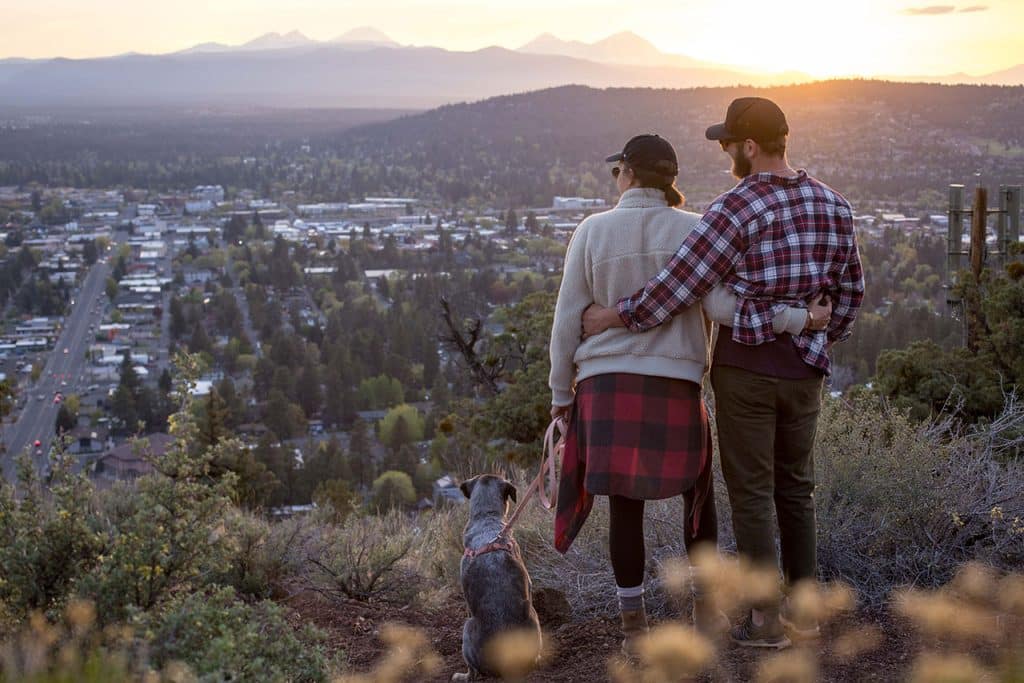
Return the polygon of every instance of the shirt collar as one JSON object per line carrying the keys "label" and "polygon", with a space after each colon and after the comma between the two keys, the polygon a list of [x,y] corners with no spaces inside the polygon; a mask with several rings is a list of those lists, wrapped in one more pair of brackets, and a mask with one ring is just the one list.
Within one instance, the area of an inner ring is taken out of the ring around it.
{"label": "shirt collar", "polygon": [[803,169],[797,169],[797,175],[794,177],[789,177],[772,172],[765,172],[749,175],[744,180],[749,183],[763,182],[777,185],[790,186],[799,184],[803,182],[807,179],[807,172]]}
{"label": "shirt collar", "polygon": [[667,207],[664,191],[654,188],[632,188],[625,191],[620,198],[616,208],[644,208]]}

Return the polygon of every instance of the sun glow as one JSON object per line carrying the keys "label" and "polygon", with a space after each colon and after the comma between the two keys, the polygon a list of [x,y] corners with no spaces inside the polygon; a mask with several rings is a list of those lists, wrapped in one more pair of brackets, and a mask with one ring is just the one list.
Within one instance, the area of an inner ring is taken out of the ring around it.
{"label": "sun glow", "polygon": [[1024,62],[1024,42],[1019,40],[1019,27],[1024,18],[1024,3],[1007,0],[995,0],[983,5],[962,2],[958,5],[934,5],[926,1],[858,0],[777,0],[771,3],[722,0],[699,7],[684,3],[677,12],[686,30],[674,33],[666,26],[653,39],[663,49],[723,64],[770,72],[797,71],[817,77],[949,74],[959,72],[982,74]]}
{"label": "sun glow", "polygon": [[654,0],[633,4],[607,0],[520,0],[516,3],[493,0],[310,0],[292,4],[271,0],[179,0],[173,4],[148,0],[56,0],[46,3],[0,0],[0,57],[94,57],[133,51],[152,53],[169,52],[207,41],[239,44],[267,32],[297,30],[316,40],[328,40],[355,26],[371,25],[403,44],[428,45],[457,50],[474,50],[493,45],[515,48],[548,31],[566,40],[596,41],[616,32],[631,31],[653,42],[659,49],[719,65],[774,73],[792,71],[816,77],[926,75],[957,73],[983,74],[1024,63],[1024,43],[1018,34],[1024,21],[1024,3],[1020,0],[942,0],[953,4],[936,4],[931,0],[725,0]]}

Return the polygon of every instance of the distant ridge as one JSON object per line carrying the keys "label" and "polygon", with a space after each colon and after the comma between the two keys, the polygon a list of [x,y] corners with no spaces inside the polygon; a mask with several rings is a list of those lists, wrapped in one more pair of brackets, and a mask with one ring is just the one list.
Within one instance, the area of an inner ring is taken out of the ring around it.
{"label": "distant ridge", "polygon": [[1024,83],[1024,63],[1010,68],[985,75],[976,81],[990,85],[1019,85]]}
{"label": "distant ridge", "polygon": [[362,26],[351,29],[329,41],[335,43],[350,43],[386,46],[398,46],[399,44],[381,31],[371,26]]}
{"label": "distant ridge", "polygon": [[[357,26],[328,41],[313,40],[299,31],[265,33],[238,46],[209,41],[174,53],[159,55],[132,54],[89,59],[0,60],[0,84],[6,97],[1,107],[73,106],[252,105],[280,107],[360,107],[417,109],[505,94],[575,84],[600,88],[617,87],[685,88],[741,85],[759,87],[810,82],[815,79],[801,72],[765,74],[704,62],[685,55],[665,53],[636,33],[622,31],[592,43],[565,40],[546,32],[515,50],[495,46],[474,51],[452,51],[434,47],[402,46],[374,26]],[[887,76],[885,81],[1011,85],[1024,84],[1024,64],[983,76],[960,74],[932,77]]]}
{"label": "distant ridge", "polygon": [[[590,173],[596,180],[589,191],[598,193],[615,191],[604,157],[638,132],[657,132],[673,142],[681,162],[679,185],[689,197],[709,200],[735,183],[718,146],[705,140],[705,128],[720,119],[732,98],[752,94],[749,87],[672,89],[662,88],[597,88],[566,86],[452,105],[383,122],[353,128],[313,141],[331,149],[339,158],[362,159],[383,169],[392,167],[462,169],[457,183],[422,182],[417,189],[423,192],[440,191],[453,203],[467,197],[488,197],[498,205],[546,206],[553,194],[579,192],[582,177]],[[766,88],[759,92],[782,105],[794,134],[789,148],[793,162],[839,188],[864,196],[883,197],[886,193],[933,187],[983,168],[994,177],[1019,178],[1024,159],[990,155],[983,160],[962,151],[979,145],[978,140],[1016,141],[1020,135],[1018,104],[1024,94],[1024,88],[896,83],[877,80],[844,79]],[[913,155],[924,139],[943,139],[943,176],[927,165],[913,168],[890,161],[889,154]],[[850,148],[859,150],[857,160],[845,163]]]}
{"label": "distant ridge", "polygon": [[329,41],[316,41],[297,31],[292,31],[285,34],[270,32],[239,45],[232,45],[216,42],[208,42],[199,44],[171,54],[179,54],[239,52],[266,50],[282,50],[337,45],[365,48],[370,47],[399,47],[398,43],[378,29],[368,26],[362,26],[350,30]]}
{"label": "distant ridge", "polygon": [[721,69],[606,63],[558,55],[534,54],[493,47],[471,52],[458,52],[426,47],[378,46],[371,43],[317,43],[294,31],[286,35],[266,34],[239,49],[190,51],[168,55],[141,55],[96,59],[42,61],[0,70],[0,82],[9,101],[24,107],[111,105],[254,105],[284,107],[337,107],[420,108],[570,84],[581,84],[596,87],[708,87],[744,84],[758,86],[792,82],[792,78],[758,75]]}
{"label": "distant ridge", "polygon": [[275,32],[265,34],[243,44],[240,49],[254,50],[273,49],[281,49],[305,46],[316,43],[301,32],[294,30],[286,34],[282,34]]}
{"label": "distant ridge", "polygon": [[593,43],[587,43],[575,40],[563,40],[550,33],[541,34],[536,38],[517,49],[522,53],[561,55],[607,63],[655,66],[673,66],[689,68],[722,69],[720,65],[706,62],[682,55],[668,54],[657,49],[652,43],[632,32],[624,31],[609,36]]}
{"label": "distant ridge", "polygon": [[218,52],[233,49],[232,46],[216,42],[205,42],[180,51],[175,54],[185,54],[197,52]]}

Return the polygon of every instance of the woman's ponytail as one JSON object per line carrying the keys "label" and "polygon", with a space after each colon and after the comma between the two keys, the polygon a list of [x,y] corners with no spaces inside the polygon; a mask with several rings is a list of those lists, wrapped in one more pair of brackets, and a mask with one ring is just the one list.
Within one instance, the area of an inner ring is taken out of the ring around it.
{"label": "woman's ponytail", "polygon": [[[668,174],[641,168],[631,168],[641,187],[663,190],[668,207],[681,208],[685,203],[685,197],[675,185],[676,173]],[[675,164],[671,164],[671,170],[676,171]]]}
{"label": "woman's ponytail", "polygon": [[685,203],[685,197],[676,186],[673,178],[669,184],[661,188],[664,192],[667,204],[671,207],[678,208],[682,207]]}

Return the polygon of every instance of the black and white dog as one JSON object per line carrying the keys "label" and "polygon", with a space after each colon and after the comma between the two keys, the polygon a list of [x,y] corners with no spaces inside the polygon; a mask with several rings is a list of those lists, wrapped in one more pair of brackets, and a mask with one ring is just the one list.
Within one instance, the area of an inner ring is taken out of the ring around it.
{"label": "black and white dog", "polygon": [[464,626],[462,650],[469,672],[453,674],[452,681],[466,681],[499,674],[485,659],[485,647],[493,637],[509,631],[524,631],[536,635],[536,651],[540,653],[541,633],[538,617],[531,601],[531,582],[517,546],[509,531],[499,537],[504,527],[504,518],[509,499],[516,502],[516,489],[510,482],[496,475],[484,474],[463,482],[460,488],[470,502],[470,516],[463,535],[464,552],[460,568],[461,584],[470,615]]}

